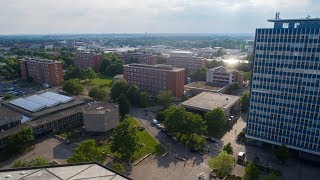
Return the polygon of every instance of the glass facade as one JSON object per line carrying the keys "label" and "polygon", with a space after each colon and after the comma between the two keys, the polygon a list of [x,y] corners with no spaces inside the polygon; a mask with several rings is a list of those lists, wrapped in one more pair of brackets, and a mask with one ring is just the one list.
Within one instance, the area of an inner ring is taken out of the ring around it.
{"label": "glass facade", "polygon": [[290,148],[309,153],[320,155],[320,113],[319,109],[320,101],[320,32],[320,19],[307,20],[293,20],[274,20],[274,28],[264,29],[257,29],[255,39],[255,51],[253,65],[253,73],[251,89],[250,108],[247,125],[247,138],[278,145],[285,144]]}

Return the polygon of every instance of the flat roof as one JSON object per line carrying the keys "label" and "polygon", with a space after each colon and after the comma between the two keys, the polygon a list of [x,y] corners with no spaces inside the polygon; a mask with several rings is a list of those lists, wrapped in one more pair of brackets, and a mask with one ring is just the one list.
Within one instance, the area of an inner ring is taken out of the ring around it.
{"label": "flat roof", "polygon": [[266,21],[271,22],[282,22],[297,21],[299,22],[304,21],[320,21],[320,18],[297,18],[293,19],[269,19]]}
{"label": "flat roof", "polygon": [[185,107],[185,108],[197,110],[206,112],[212,110],[216,108],[228,108],[233,105],[236,101],[240,99],[240,97],[236,96],[228,95],[219,93],[207,92],[203,92],[193,97],[188,100],[181,103],[181,105]]}
{"label": "flat roof", "polygon": [[90,103],[86,104],[88,105],[82,106],[83,112],[87,113],[91,114],[89,113],[98,114],[104,114],[105,112],[109,112],[113,111],[118,110],[117,106],[115,104],[103,102],[94,102]]}
{"label": "flat roof", "polygon": [[132,179],[109,168],[97,163],[79,163],[75,164],[71,164],[37,167],[22,168],[14,169],[4,169],[0,170],[0,179],[54,179],[85,180],[93,179],[116,180],[125,180]]}
{"label": "flat roof", "polygon": [[122,66],[125,67],[132,67],[144,69],[152,69],[164,71],[174,71],[176,72],[186,70],[183,68],[177,68],[170,65],[159,64],[153,65],[143,64],[131,63],[133,64],[127,64]]}
{"label": "flat roof", "polygon": [[12,117],[21,116],[22,119],[22,114],[19,113],[10,109],[0,105],[0,121],[9,117],[9,118]]}
{"label": "flat roof", "polygon": [[195,81],[197,82],[193,82],[189,84],[185,85],[185,88],[197,88],[206,90],[206,89],[214,91],[217,91],[226,86],[216,86],[208,85],[206,82],[202,81]]}
{"label": "flat roof", "polygon": [[32,62],[43,63],[62,63],[62,61],[57,61],[49,59],[45,59],[35,58],[22,58],[24,59],[20,59],[20,61],[25,61],[29,62],[27,61],[31,62],[32,60]]}

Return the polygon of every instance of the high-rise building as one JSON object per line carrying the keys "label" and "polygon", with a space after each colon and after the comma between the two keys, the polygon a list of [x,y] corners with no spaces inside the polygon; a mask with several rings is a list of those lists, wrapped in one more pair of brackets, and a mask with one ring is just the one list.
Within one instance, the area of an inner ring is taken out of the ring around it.
{"label": "high-rise building", "polygon": [[169,90],[173,93],[174,96],[178,97],[182,97],[184,92],[185,74],[185,69],[181,68],[176,68],[171,66],[158,64],[158,65],[134,64],[123,65],[124,78],[129,84],[133,84],[138,86],[141,90],[145,91],[154,96],[158,94],[162,91]]}
{"label": "high-rise building", "polygon": [[45,83],[49,84],[53,86],[58,84],[63,81],[63,77],[62,62],[60,61],[49,60],[30,58],[25,58],[20,60],[20,65],[22,78],[24,78],[31,77],[35,83]]}
{"label": "high-rise building", "polygon": [[204,67],[206,63],[205,58],[200,57],[184,56],[171,56],[166,60],[166,64],[171,65],[175,67],[181,68],[185,68],[188,71],[193,72],[201,69],[201,67]]}
{"label": "high-rise building", "polygon": [[239,83],[241,86],[244,80],[244,76],[238,71],[233,69],[229,69],[225,67],[221,66],[218,67],[210,69],[208,69],[206,73],[206,82],[209,84],[216,86],[226,86],[233,83]]}
{"label": "high-rise building", "polygon": [[278,18],[268,21],[274,23],[274,28],[269,28],[257,29],[255,39],[255,48],[253,66],[253,73],[251,89],[250,108],[247,125],[247,135],[248,141],[261,145],[268,144],[279,145],[284,144],[289,148],[296,150],[300,154],[313,154],[320,155],[320,64],[319,60],[320,56],[320,18],[292,19],[282,19]]}
{"label": "high-rise building", "polygon": [[102,55],[100,54],[95,53],[91,52],[76,52],[78,53],[74,54],[73,60],[76,67],[84,68],[88,68],[90,67],[94,69],[94,70],[98,72],[101,64],[102,62]]}

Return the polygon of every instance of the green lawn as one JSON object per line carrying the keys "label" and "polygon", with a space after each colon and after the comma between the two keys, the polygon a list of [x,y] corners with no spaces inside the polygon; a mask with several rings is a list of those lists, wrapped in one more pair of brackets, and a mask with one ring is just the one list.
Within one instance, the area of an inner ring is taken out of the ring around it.
{"label": "green lawn", "polygon": [[[139,151],[136,151],[133,157],[133,161],[134,161],[149,153],[152,153],[156,155],[162,155],[165,151],[163,147],[145,130],[141,131],[137,130],[137,135],[140,142],[140,143],[144,145],[137,150]],[[107,144],[107,143],[101,146],[101,147],[105,153],[106,153],[119,158],[119,154],[111,152],[111,144]],[[131,122],[134,126],[139,127],[139,125],[137,121],[135,120],[131,121]]]}
{"label": "green lawn", "polygon": [[93,79],[92,80],[91,78],[89,82],[91,86],[97,86],[109,91],[111,89],[112,83],[112,77],[102,76],[104,75],[98,75],[97,78]]}

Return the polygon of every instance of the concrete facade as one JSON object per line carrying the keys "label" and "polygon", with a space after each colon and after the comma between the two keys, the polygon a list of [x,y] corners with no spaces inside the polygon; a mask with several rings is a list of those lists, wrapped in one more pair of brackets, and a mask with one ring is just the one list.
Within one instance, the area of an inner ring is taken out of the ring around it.
{"label": "concrete facade", "polygon": [[244,76],[238,71],[233,69],[229,69],[222,66],[220,66],[218,67],[207,70],[206,77],[206,82],[209,84],[219,86],[226,86],[233,83],[239,83],[240,86],[242,84],[244,80]]}

